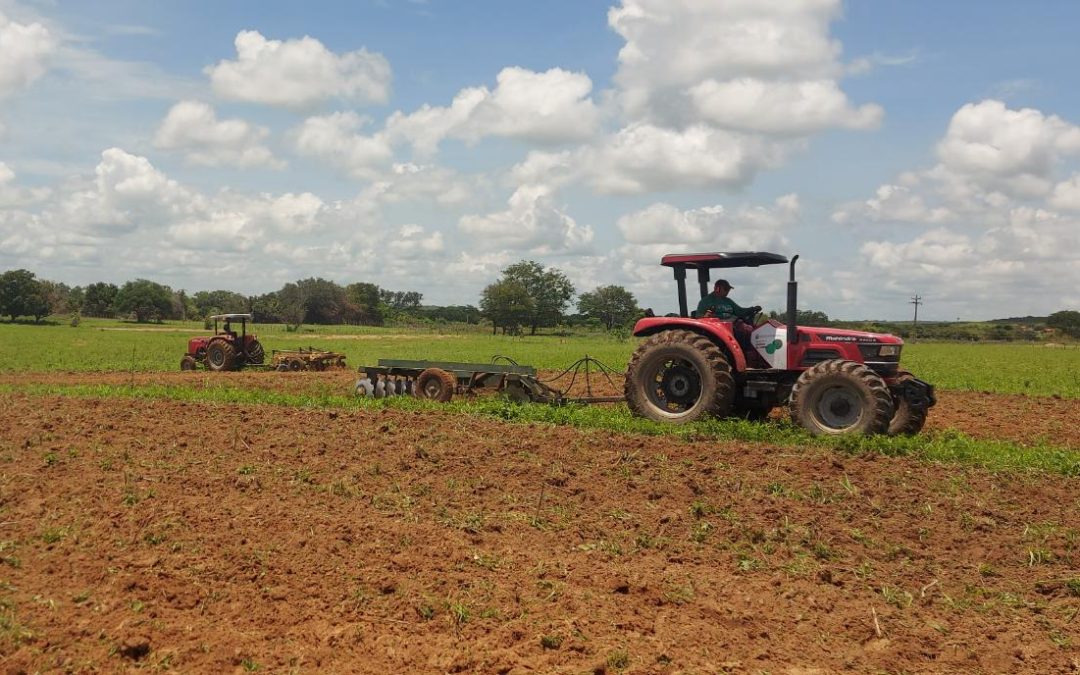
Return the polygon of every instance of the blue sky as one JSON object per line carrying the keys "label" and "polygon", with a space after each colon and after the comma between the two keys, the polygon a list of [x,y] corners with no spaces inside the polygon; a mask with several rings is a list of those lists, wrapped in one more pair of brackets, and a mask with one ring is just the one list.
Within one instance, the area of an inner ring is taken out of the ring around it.
{"label": "blue sky", "polygon": [[[673,283],[657,261],[666,252],[754,249],[801,255],[802,304],[842,318],[904,318],[914,292],[927,299],[920,315],[941,320],[1039,314],[1080,306],[1080,132],[1075,79],[1077,3],[628,0],[535,3],[392,0],[296,4],[284,2],[0,2],[0,270],[21,267],[69,284],[149,278],[192,291],[225,287],[255,294],[308,275],[420,291],[434,304],[472,303],[505,265],[530,258],[565,270],[581,291],[616,282],[661,312],[674,306]],[[738,302],[782,307],[783,270],[732,271]]]}

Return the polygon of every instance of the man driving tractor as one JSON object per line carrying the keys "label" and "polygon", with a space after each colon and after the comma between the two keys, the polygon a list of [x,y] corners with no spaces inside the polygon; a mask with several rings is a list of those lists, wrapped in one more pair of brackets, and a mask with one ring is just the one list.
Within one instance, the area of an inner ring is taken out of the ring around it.
{"label": "man driving tractor", "polygon": [[734,320],[733,331],[737,341],[747,354],[751,355],[755,354],[750,342],[754,319],[761,311],[761,306],[755,306],[743,308],[727,297],[732,287],[726,279],[718,279],[715,283],[712,293],[704,296],[699,303],[695,314],[697,318],[716,318],[722,320]]}

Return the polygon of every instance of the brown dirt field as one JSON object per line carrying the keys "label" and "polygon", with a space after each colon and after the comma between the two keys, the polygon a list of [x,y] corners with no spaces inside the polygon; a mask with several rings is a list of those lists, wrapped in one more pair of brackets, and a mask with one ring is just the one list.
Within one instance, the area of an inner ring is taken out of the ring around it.
{"label": "brown dirt field", "polygon": [[79,399],[0,393],[0,661],[7,672],[157,669],[182,671],[361,672],[776,672],[1075,672],[1080,669],[1080,524],[1077,480],[1034,473],[997,473],[870,455],[854,457],[824,451],[694,442],[540,426],[508,425],[448,413],[383,410],[354,412],[112,399]]}
{"label": "brown dirt field", "polygon": [[[1043,442],[1065,447],[1080,448],[1080,400],[978,392],[938,391],[938,405],[930,411],[926,431],[959,430],[975,438],[1008,440],[1026,444]],[[205,371],[154,373],[33,373],[0,374],[0,384],[16,385],[33,383],[50,384],[183,384],[201,387],[213,387],[224,383],[249,388],[298,393],[303,392],[340,394],[350,391],[358,375],[353,369],[319,372],[284,373],[270,372],[209,373]],[[594,374],[591,380],[592,394],[598,396],[622,395],[622,377],[609,379]],[[570,393],[579,396],[586,395],[583,380],[580,375]],[[772,415],[779,420],[786,417],[786,409],[776,409]],[[568,377],[554,385],[561,390],[569,381]],[[540,373],[543,378],[555,377],[558,371]]]}

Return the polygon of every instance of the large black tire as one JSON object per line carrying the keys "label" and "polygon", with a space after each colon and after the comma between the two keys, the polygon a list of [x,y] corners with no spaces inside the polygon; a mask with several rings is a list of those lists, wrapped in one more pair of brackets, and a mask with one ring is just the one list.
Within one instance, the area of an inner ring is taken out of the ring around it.
{"label": "large black tire", "polygon": [[192,355],[186,355],[181,359],[180,366],[181,371],[192,371],[196,370],[197,366],[197,361]]}
{"label": "large black tire", "polygon": [[265,351],[262,345],[257,339],[253,339],[248,346],[247,353],[247,363],[257,365],[263,364],[265,359]]}
{"label": "large black tire", "polygon": [[789,404],[791,419],[814,435],[873,434],[886,433],[894,413],[893,397],[883,379],[865,365],[852,361],[837,359],[822,362],[803,372],[793,387]]}
{"label": "large black tire", "polygon": [[456,385],[456,377],[451,373],[438,368],[428,368],[420,373],[416,380],[413,390],[414,396],[418,398],[432,400],[440,402],[447,402],[452,398]]}
{"label": "large black tire", "polygon": [[[907,400],[901,396],[894,396],[895,413],[890,421],[887,432],[890,435],[914,435],[920,432],[927,420],[928,408],[918,408],[911,406]],[[910,379],[915,379],[911,372],[900,370],[898,374],[897,382],[898,384]]]}
{"label": "large black tire", "polygon": [[236,363],[236,354],[234,346],[224,340],[214,340],[208,345],[205,360],[207,367],[212,371],[230,371],[235,369]]}
{"label": "large black tire", "polygon": [[719,417],[727,416],[732,408],[735,386],[729,362],[721,349],[705,336],[687,330],[667,330],[647,338],[636,350],[630,361],[624,387],[624,392],[628,407],[633,414],[655,420],[680,424],[695,421],[707,415]]}

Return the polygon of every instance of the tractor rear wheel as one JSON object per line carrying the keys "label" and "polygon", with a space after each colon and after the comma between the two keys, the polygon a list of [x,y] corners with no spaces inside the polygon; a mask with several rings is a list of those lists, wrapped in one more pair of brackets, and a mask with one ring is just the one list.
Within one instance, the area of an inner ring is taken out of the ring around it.
{"label": "tractor rear wheel", "polygon": [[208,368],[212,371],[229,371],[235,369],[236,361],[236,352],[233,345],[223,340],[215,340],[208,345],[206,355],[206,363]]}
{"label": "tractor rear wheel", "polygon": [[[915,408],[902,396],[894,396],[895,413],[889,424],[888,435],[914,435],[920,432],[927,420],[928,408]],[[901,383],[906,380],[915,378],[910,372],[901,370],[898,374],[897,382]]]}
{"label": "tractor rear wheel", "polygon": [[735,387],[730,365],[723,351],[707,337],[685,330],[667,330],[647,338],[636,350],[630,361],[624,388],[624,392],[628,407],[633,414],[655,420],[683,424],[710,415],[720,417],[728,415],[732,408]]}
{"label": "tractor rear wheel", "polygon": [[449,401],[453,395],[456,385],[456,377],[451,373],[439,368],[428,368],[420,373],[413,388],[414,395],[418,398],[444,402]]}
{"label": "tractor rear wheel", "polygon": [[886,433],[894,413],[893,398],[882,378],[864,365],[853,361],[838,359],[822,362],[803,372],[792,388],[789,409],[792,420],[815,435],[863,434],[868,435]]}
{"label": "tractor rear wheel", "polygon": [[197,361],[193,356],[189,355],[185,355],[180,362],[180,367],[181,371],[192,371],[196,370],[197,366]]}
{"label": "tractor rear wheel", "polygon": [[265,351],[260,342],[256,339],[252,339],[247,350],[247,361],[249,364],[260,365],[264,363],[265,355]]}

